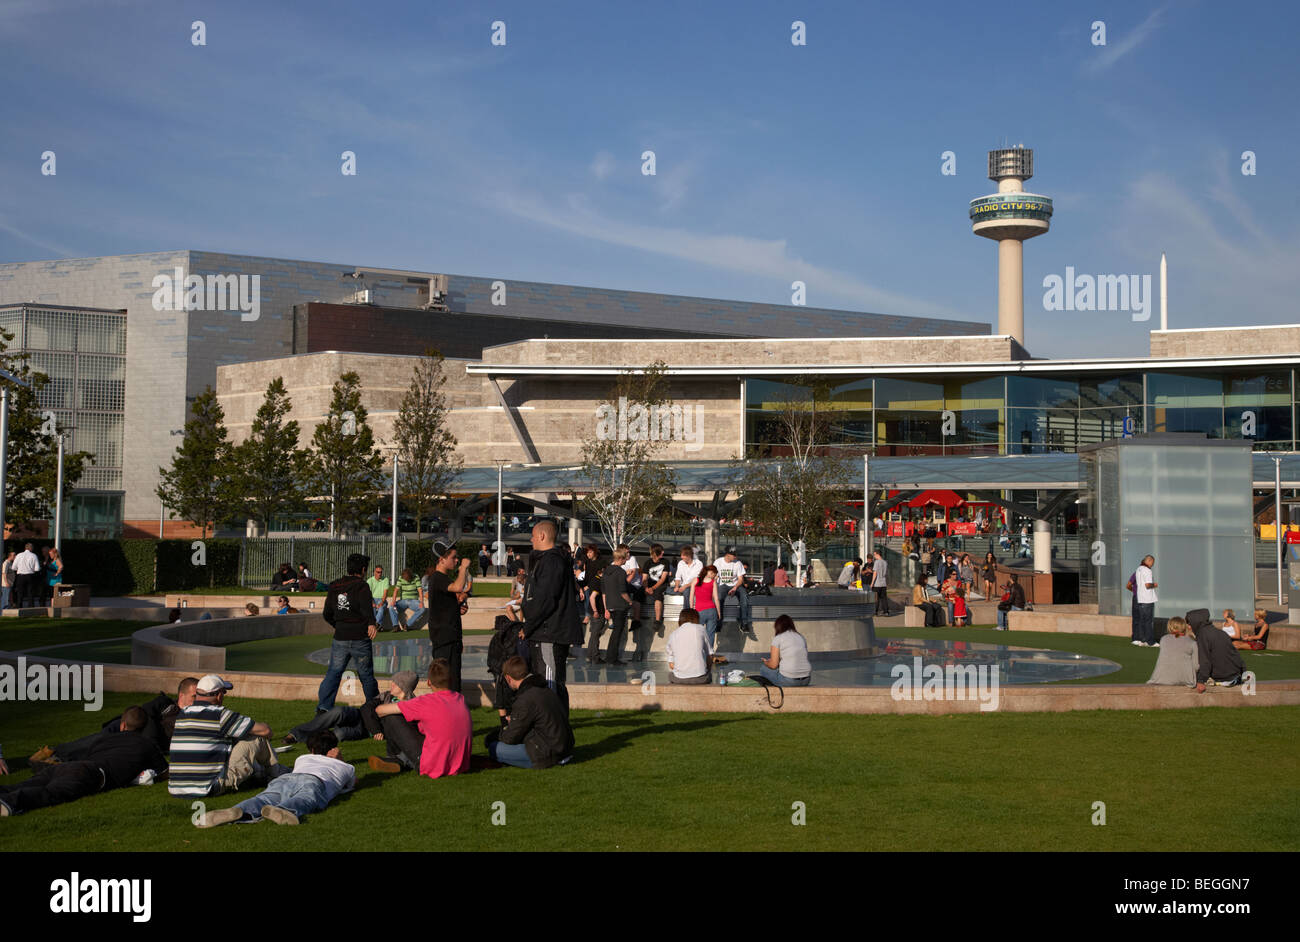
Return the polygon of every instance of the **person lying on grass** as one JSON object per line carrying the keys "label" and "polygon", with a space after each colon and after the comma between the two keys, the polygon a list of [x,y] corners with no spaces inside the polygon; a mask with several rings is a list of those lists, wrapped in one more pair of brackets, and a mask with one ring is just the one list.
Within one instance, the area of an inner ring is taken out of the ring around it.
{"label": "person lying on grass", "polygon": [[542,677],[529,672],[526,662],[521,657],[515,656],[506,660],[502,668],[507,683],[515,693],[509,723],[504,730],[489,732],[486,743],[490,756],[494,761],[522,768],[544,768],[566,763],[572,758],[574,738],[566,713],[555,691],[550,688]]}
{"label": "person lying on grass", "polygon": [[[175,723],[180,711],[191,705],[194,701],[198,678],[186,677],[180,681],[177,691],[177,699],[173,701],[167,694],[161,693],[152,700],[140,705],[146,716],[146,721],[141,733],[155,745],[165,756],[169,751]],[[99,730],[82,738],[50,747],[45,745],[28,759],[33,770],[62,762],[78,761],[87,758],[90,749],[106,731],[118,732],[123,717],[119,715],[105,722]]]}
{"label": "person lying on grass", "polygon": [[296,825],[309,814],[323,811],[336,796],[354,789],[356,777],[354,766],[339,758],[338,738],[330,730],[323,730],[312,734],[308,740],[309,753],[296,759],[292,772],[278,776],[260,793],[230,808],[201,813],[195,823],[196,827],[207,828],[235,822],[253,823],[266,818],[280,825]]}
{"label": "person lying on grass", "polygon": [[[137,783],[148,784],[167,769],[167,763],[158,747],[142,733],[147,721],[146,713],[141,707],[131,706],[123,713],[116,732],[107,730],[98,735],[82,760],[47,765],[31,777],[11,786],[0,786],[0,817],[20,814],[26,811],[72,801],[85,796]],[[153,772],[152,776],[143,776],[146,771]]]}
{"label": "person lying on grass", "polygon": [[[430,665],[427,680],[432,692],[415,698],[378,706],[374,713],[379,717],[399,716],[409,721],[417,721],[423,740],[419,763],[419,774],[433,778],[468,772],[472,747],[472,721],[463,695],[450,689],[451,667],[447,658],[434,658]],[[374,756],[370,766],[379,771],[397,772],[401,770],[397,763],[386,763]]]}

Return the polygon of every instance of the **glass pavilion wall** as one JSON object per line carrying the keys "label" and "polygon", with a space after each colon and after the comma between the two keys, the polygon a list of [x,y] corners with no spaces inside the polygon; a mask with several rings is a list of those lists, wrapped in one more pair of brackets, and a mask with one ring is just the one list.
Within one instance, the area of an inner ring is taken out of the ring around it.
{"label": "glass pavilion wall", "polygon": [[850,454],[871,448],[880,456],[1073,453],[1082,447],[1145,432],[1200,433],[1212,439],[1251,439],[1255,450],[1295,450],[1297,390],[1293,368],[1226,369],[1217,367],[1200,370],[1099,373],[1023,373],[882,376],[772,377],[748,379],[745,384],[746,444],[751,457],[767,456],[780,434],[775,419],[784,401],[815,401],[831,414],[825,445]]}

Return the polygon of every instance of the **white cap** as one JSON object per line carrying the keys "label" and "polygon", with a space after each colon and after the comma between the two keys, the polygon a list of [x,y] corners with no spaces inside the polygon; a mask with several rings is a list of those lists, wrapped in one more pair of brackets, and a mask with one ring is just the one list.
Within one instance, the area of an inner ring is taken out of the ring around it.
{"label": "white cap", "polygon": [[198,681],[196,692],[198,694],[207,696],[216,694],[223,690],[229,690],[233,689],[233,684],[224,680],[223,678],[215,674],[206,674]]}

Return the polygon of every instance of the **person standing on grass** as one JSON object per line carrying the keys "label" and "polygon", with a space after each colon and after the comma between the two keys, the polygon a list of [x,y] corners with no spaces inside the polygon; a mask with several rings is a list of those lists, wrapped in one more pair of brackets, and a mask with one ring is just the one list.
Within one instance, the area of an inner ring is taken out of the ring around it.
{"label": "person standing on grass", "polygon": [[15,582],[13,592],[16,609],[26,607],[28,601],[39,602],[38,580],[41,569],[40,561],[33,551],[33,543],[24,543],[24,550],[16,555],[14,562]]}
{"label": "person standing on grass", "polygon": [[479,574],[485,577],[489,574],[489,570],[491,566],[491,556],[487,544],[481,544],[478,560],[479,564]]}
{"label": "person standing on grass", "polygon": [[[620,548],[615,551],[612,562],[604,567],[601,577],[601,593],[603,604],[609,620],[611,634],[603,661],[612,666],[625,666],[622,655],[627,629],[627,622],[632,600],[626,572],[623,566],[627,556],[627,550]],[[594,660],[597,664],[603,662],[597,650]]]}
{"label": "person standing on grass", "polygon": [[486,742],[490,758],[494,761],[521,768],[542,769],[566,763],[572,758],[575,742],[568,718],[568,712],[557,695],[540,676],[529,672],[526,662],[521,657],[511,657],[503,664],[503,672],[507,683],[515,693],[509,724],[502,731],[489,733]]}
{"label": "person standing on grass", "polygon": [[1154,629],[1154,608],[1158,599],[1156,591],[1158,584],[1153,576],[1154,558],[1151,554],[1143,558],[1134,576],[1135,585],[1134,606],[1136,614],[1134,627],[1135,637],[1131,644],[1137,646],[1156,647]]}
{"label": "person standing on grass", "polygon": [[280,825],[296,825],[309,814],[322,811],[339,795],[355,788],[356,775],[354,766],[340,759],[339,740],[329,729],[311,734],[307,742],[309,753],[298,758],[291,772],[281,775],[269,783],[264,791],[229,808],[200,814],[195,822],[196,827],[206,828],[237,822],[256,822],[266,818]]}
{"label": "person standing on grass", "polygon": [[334,628],[329,664],[318,694],[318,711],[324,711],[333,708],[342,673],[351,661],[355,664],[366,700],[379,696],[379,692],[373,671],[373,651],[371,643],[378,633],[371,591],[364,577],[370,558],[361,554],[349,554],[346,563],[346,575],[328,585],[322,613],[324,620]]}
{"label": "person standing on grass", "polygon": [[[427,677],[430,693],[410,699],[378,706],[374,711],[377,717],[399,716],[408,721],[417,722],[424,739],[419,761],[419,775],[434,778],[460,774],[469,770],[473,729],[471,717],[463,696],[450,686],[453,681],[452,668],[447,659],[439,657],[431,662]],[[373,768],[383,768],[382,764],[371,763]],[[400,771],[394,767],[384,771]]]}
{"label": "person standing on grass", "polygon": [[48,560],[45,565],[45,574],[47,586],[47,595],[52,601],[56,587],[63,581],[63,575],[64,565],[58,548],[50,547]]}
{"label": "person standing on grass", "polygon": [[463,649],[462,613],[461,607],[466,598],[470,560],[460,558],[455,546],[438,541],[433,545],[436,561],[433,573],[429,575],[428,596],[428,626],[432,658],[446,660],[450,671],[449,689],[459,695],[461,688],[461,673]]}
{"label": "person standing on grass", "polygon": [[582,643],[581,614],[571,560],[565,548],[556,545],[558,527],[554,520],[543,519],[533,527],[531,536],[532,550],[527,565],[528,578],[522,608],[525,638],[530,644],[533,672],[544,679],[554,690],[567,716],[569,700],[565,683],[569,646]]}

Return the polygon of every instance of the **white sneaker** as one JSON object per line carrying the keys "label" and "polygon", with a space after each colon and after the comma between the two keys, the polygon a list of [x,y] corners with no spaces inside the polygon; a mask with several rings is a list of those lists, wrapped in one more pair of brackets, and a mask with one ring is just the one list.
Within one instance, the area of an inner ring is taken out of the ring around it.
{"label": "white sneaker", "polygon": [[1130,643],[1134,646],[1145,646],[1144,643],[1139,640],[1134,640]]}

